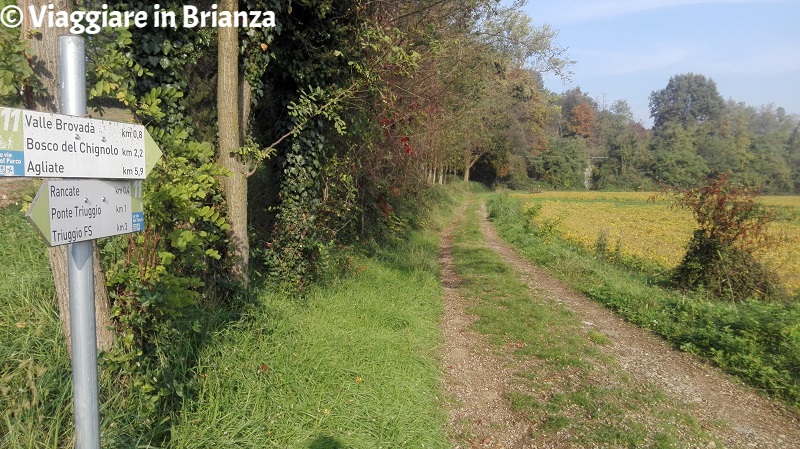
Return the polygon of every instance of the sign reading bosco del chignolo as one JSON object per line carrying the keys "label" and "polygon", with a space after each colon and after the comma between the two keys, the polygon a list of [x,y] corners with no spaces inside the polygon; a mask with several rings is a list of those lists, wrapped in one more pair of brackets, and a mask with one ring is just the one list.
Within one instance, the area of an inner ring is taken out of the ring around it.
{"label": "sign reading bosco del chignolo", "polygon": [[0,176],[53,178],[145,179],[161,155],[161,151],[143,125],[9,108],[0,108]]}

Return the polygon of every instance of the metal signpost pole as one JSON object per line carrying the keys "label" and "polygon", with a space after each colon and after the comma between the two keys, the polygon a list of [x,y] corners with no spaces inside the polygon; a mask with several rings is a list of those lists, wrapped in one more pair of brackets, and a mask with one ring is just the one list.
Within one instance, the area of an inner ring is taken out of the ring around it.
{"label": "metal signpost pole", "polygon": [[[72,243],[67,246],[71,342],[72,347],[73,393],[76,436],[78,449],[100,449],[100,443],[98,378],[93,267],[93,253],[92,240]],[[61,102],[59,111],[63,114],[83,117],[87,111],[85,75],[85,45],[83,37],[73,36],[59,36],[59,66]]]}

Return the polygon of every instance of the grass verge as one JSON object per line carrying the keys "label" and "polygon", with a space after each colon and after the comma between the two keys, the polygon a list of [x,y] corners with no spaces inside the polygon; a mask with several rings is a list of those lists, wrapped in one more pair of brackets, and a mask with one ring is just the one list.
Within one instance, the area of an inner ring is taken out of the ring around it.
{"label": "grass verge", "polygon": [[654,387],[633,382],[600,348],[609,342],[608,337],[599,333],[583,331],[580,320],[571,311],[529,290],[528,286],[519,280],[519,274],[503,262],[497,254],[484,246],[477,216],[477,205],[473,202],[454,234],[453,256],[455,269],[462,279],[460,294],[474,305],[470,311],[480,318],[475,325],[479,331],[489,336],[499,351],[510,353],[520,360],[511,391],[506,396],[511,408],[529,419],[543,446],[568,444],[583,447],[700,447],[713,440],[693,418]]}
{"label": "grass verge", "polygon": [[223,330],[203,349],[197,369],[201,382],[197,400],[186,403],[173,428],[171,448],[231,447],[332,449],[349,447],[366,448],[394,447],[449,448],[444,429],[446,417],[441,407],[440,370],[435,354],[440,338],[438,324],[442,309],[438,262],[438,231],[448,219],[448,214],[430,219],[428,231],[412,231],[408,239],[369,257],[353,259],[354,273],[330,285],[313,287],[303,301],[264,291],[239,324]]}
{"label": "grass verge", "polygon": [[71,370],[59,322],[52,279],[45,246],[17,207],[10,206],[0,209],[0,253],[4,261],[0,265],[0,356],[0,447],[16,448],[61,447],[71,440]]}
{"label": "grass verge", "polygon": [[800,301],[789,304],[766,303],[751,301],[736,304],[708,300],[699,295],[688,295],[661,287],[651,273],[644,273],[614,264],[548,233],[542,233],[523,210],[522,202],[504,195],[493,195],[489,201],[490,215],[499,233],[522,254],[539,265],[546,267],[558,278],[576,290],[605,305],[633,323],[652,330],[680,349],[702,356],[768,394],[783,400],[796,410],[800,410],[800,308]]}

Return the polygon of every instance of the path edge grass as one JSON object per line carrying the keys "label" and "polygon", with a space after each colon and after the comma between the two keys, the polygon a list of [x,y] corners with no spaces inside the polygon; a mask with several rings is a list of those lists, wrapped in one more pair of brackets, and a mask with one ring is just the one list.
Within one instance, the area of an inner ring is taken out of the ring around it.
{"label": "path edge grass", "polygon": [[499,234],[522,255],[537,264],[546,268],[557,278],[574,289],[611,309],[630,322],[653,331],[678,349],[695,354],[743,380],[765,394],[780,400],[796,413],[800,412],[800,301],[789,304],[767,303],[752,301],[736,304],[708,300],[700,295],[688,294],[664,288],[654,281],[651,273],[644,273],[609,262],[552,234],[541,235],[521,200],[508,195],[495,193],[486,197],[490,217]]}
{"label": "path edge grass", "polygon": [[171,448],[225,447],[280,448],[407,447],[450,448],[446,433],[445,395],[441,382],[439,321],[443,310],[443,290],[437,258],[442,230],[451,220],[468,187],[459,184],[439,190],[431,215],[422,219],[420,229],[410,229],[404,239],[376,249],[372,254],[353,256],[351,274],[326,285],[313,286],[301,302],[267,290],[260,292],[250,313],[235,326],[222,330],[202,352],[197,372],[202,379],[197,401],[186,404],[174,426]]}

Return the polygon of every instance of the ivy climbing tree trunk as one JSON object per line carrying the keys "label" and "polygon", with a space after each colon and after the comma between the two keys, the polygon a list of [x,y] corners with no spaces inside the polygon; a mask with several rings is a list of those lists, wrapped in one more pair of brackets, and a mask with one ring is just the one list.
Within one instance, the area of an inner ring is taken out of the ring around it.
{"label": "ivy climbing tree trunk", "polygon": [[[27,39],[30,35],[30,53],[35,55],[30,61],[31,66],[45,88],[46,96],[34,96],[29,88],[25,89],[26,108],[44,112],[59,112],[60,98],[58,72],[58,37],[69,33],[68,28],[46,27],[38,28],[36,33],[31,33],[29,20],[24,20],[22,36]],[[97,339],[97,347],[99,351],[109,350],[113,343],[114,333],[111,319],[110,304],[104,276],[100,264],[96,241],[93,241],[94,261],[93,269],[95,281],[94,287]],[[49,259],[57,297],[60,319],[68,350],[71,354],[69,300],[69,290],[67,270],[67,245],[49,247]],[[28,12],[28,6],[32,5],[38,10],[53,3],[55,11],[64,11],[68,12],[72,10],[72,2],[64,0],[51,1],[25,0],[18,5]]]}
{"label": "ivy climbing tree trunk", "polygon": [[[219,138],[219,165],[230,171],[230,175],[223,178],[221,184],[228,208],[228,220],[231,227],[230,235],[231,241],[230,250],[234,258],[234,274],[241,282],[246,283],[249,260],[249,245],[247,231],[247,167],[234,151],[241,146],[240,127],[240,114],[249,108],[243,108],[240,112],[239,103],[240,97],[249,104],[249,96],[240,91],[238,63],[238,29],[233,27],[220,27],[218,31],[218,75],[217,98]],[[222,0],[218,10],[234,12],[236,4],[231,0]],[[245,84],[244,89],[249,89]]]}

